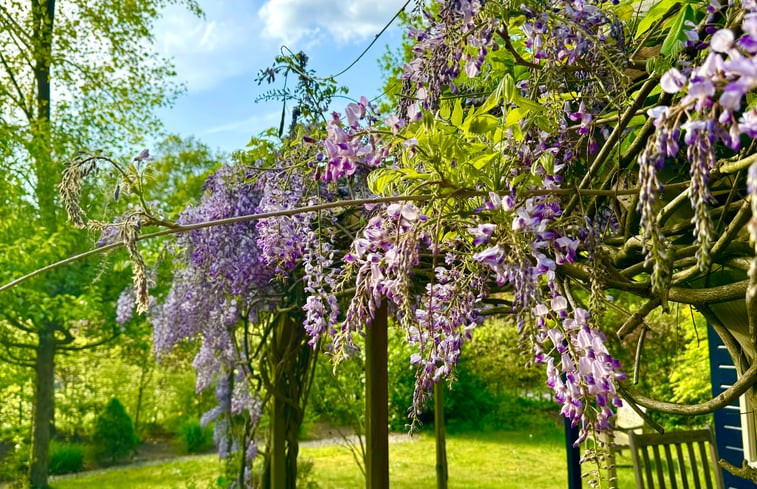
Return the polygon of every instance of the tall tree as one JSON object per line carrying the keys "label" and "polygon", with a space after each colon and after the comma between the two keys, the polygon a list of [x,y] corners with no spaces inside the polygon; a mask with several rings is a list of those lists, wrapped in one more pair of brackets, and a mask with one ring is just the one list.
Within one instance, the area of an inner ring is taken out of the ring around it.
{"label": "tall tree", "polygon": [[[93,239],[65,228],[56,195],[64,163],[83,147],[98,147],[116,151],[133,150],[145,134],[153,133],[160,127],[152,109],[171,103],[179,88],[168,81],[174,73],[170,63],[150,51],[153,23],[166,5],[183,4],[196,14],[202,14],[195,0],[98,1],[74,0],[8,0],[0,4],[0,114],[0,169],[6,177],[0,188],[0,199],[10,220],[3,219],[3,252],[0,258],[2,278],[38,267],[42,262],[90,247]],[[54,361],[56,352],[83,348],[102,343],[118,331],[115,327],[103,328],[109,322],[87,307],[98,294],[92,283],[99,267],[90,264],[77,270],[46,276],[4,298],[0,316],[1,358],[35,368],[35,397],[29,479],[31,487],[47,487],[47,449],[52,427],[54,408]]]}

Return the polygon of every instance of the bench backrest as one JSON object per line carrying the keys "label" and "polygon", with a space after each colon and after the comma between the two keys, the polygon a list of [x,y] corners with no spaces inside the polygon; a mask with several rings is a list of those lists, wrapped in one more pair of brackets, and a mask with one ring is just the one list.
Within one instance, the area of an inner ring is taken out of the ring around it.
{"label": "bench backrest", "polygon": [[646,434],[628,433],[637,487],[642,489],[724,489],[723,477],[718,462],[718,454],[711,428],[699,430]]}

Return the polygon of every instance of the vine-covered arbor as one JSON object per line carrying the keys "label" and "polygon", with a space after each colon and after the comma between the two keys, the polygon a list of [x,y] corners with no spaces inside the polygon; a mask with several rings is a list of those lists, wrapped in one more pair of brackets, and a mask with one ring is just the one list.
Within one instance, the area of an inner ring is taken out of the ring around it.
{"label": "vine-covered arbor", "polygon": [[[336,92],[332,83],[307,70],[304,55],[283,56],[261,77],[272,82],[290,75],[298,79],[297,89],[273,94],[298,99],[297,118],[275,144],[265,139],[209,178],[201,204],[188,208],[177,222],[167,222],[140,191],[147,153],[125,166],[97,155],[77,159],[66,169],[60,189],[73,223],[104,230],[106,244],[94,253],[125,246],[133,260],[135,286],[121,300],[152,316],[159,351],[187,337],[200,337],[203,346],[195,361],[199,388],[215,386],[219,406],[209,413],[223,454],[238,457],[237,485],[250,484],[249,464],[258,451],[256,427],[263,408],[274,418],[267,438],[265,488],[293,487],[297,451],[296,428],[301,420],[314,349],[327,352],[336,362],[365,347],[370,361],[379,361],[387,315],[401,327],[416,351],[409,360],[418,375],[410,418],[424,408],[439,381],[453,377],[460,351],[485,315],[510,314],[534,363],[542,366],[563,415],[578,431],[577,444],[613,428],[614,408],[622,404],[686,415],[710,413],[741,396],[752,414],[757,376],[757,264],[755,260],[757,160],[753,138],[757,133],[757,4],[752,0],[736,2],[560,0],[556,1],[450,0],[406,5],[411,46],[406,64],[387,85],[394,108],[383,114],[366,98],[349,104],[344,114],[323,115]],[[644,337],[655,325],[646,319],[654,310],[689,305],[704,316],[727,348],[739,377],[725,392],[702,404],[684,405],[648,397],[633,386],[644,362]],[[115,165],[137,205],[109,224],[88,221],[77,201],[83,180],[99,165]],[[147,268],[138,241],[177,233],[174,276],[169,293],[151,303]],[[368,372],[369,424],[381,417],[380,389],[370,390],[381,365]],[[635,364],[621,365],[606,339],[609,334],[626,340],[620,347],[635,349]],[[369,454],[369,487],[384,487],[381,469]],[[607,308],[624,313],[626,320],[620,325],[603,321]],[[755,471],[746,465],[740,473],[756,481]]]}

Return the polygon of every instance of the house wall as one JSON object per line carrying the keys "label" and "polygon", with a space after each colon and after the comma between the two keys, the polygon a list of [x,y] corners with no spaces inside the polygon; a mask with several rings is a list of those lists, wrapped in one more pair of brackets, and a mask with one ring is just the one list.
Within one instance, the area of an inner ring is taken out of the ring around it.
{"label": "house wall", "polygon": [[[738,401],[735,401],[726,407],[715,412],[714,417],[717,447],[720,457],[739,467],[741,466],[745,455],[743,446],[742,419],[742,411]],[[732,385],[737,380],[736,369],[727,351],[720,338],[711,327],[708,327],[708,336],[710,355],[712,390],[714,396],[719,394]],[[754,489],[755,485],[751,482],[734,476],[728,472],[724,472],[725,485],[727,489]]]}

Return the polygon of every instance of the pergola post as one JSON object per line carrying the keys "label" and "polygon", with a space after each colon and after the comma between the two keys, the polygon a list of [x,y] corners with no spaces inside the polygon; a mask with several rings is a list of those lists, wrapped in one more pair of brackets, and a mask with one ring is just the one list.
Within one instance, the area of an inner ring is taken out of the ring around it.
{"label": "pergola post", "polygon": [[445,382],[441,378],[434,386],[434,424],[436,447],[436,471],[437,489],[447,489],[448,485],[448,467],[446,449],[446,437],[444,413],[444,396]]}
{"label": "pergola post", "polygon": [[568,489],[581,489],[582,485],[580,458],[580,447],[573,446],[578,437],[578,427],[572,426],[570,419],[564,418],[565,433],[567,461]]}
{"label": "pergola post", "polygon": [[387,330],[388,322],[386,301],[384,300],[379,307],[371,324],[367,327],[366,336],[366,395],[366,442],[367,446],[366,461],[366,489],[385,489],[389,487],[388,440],[388,391],[387,368]]}

